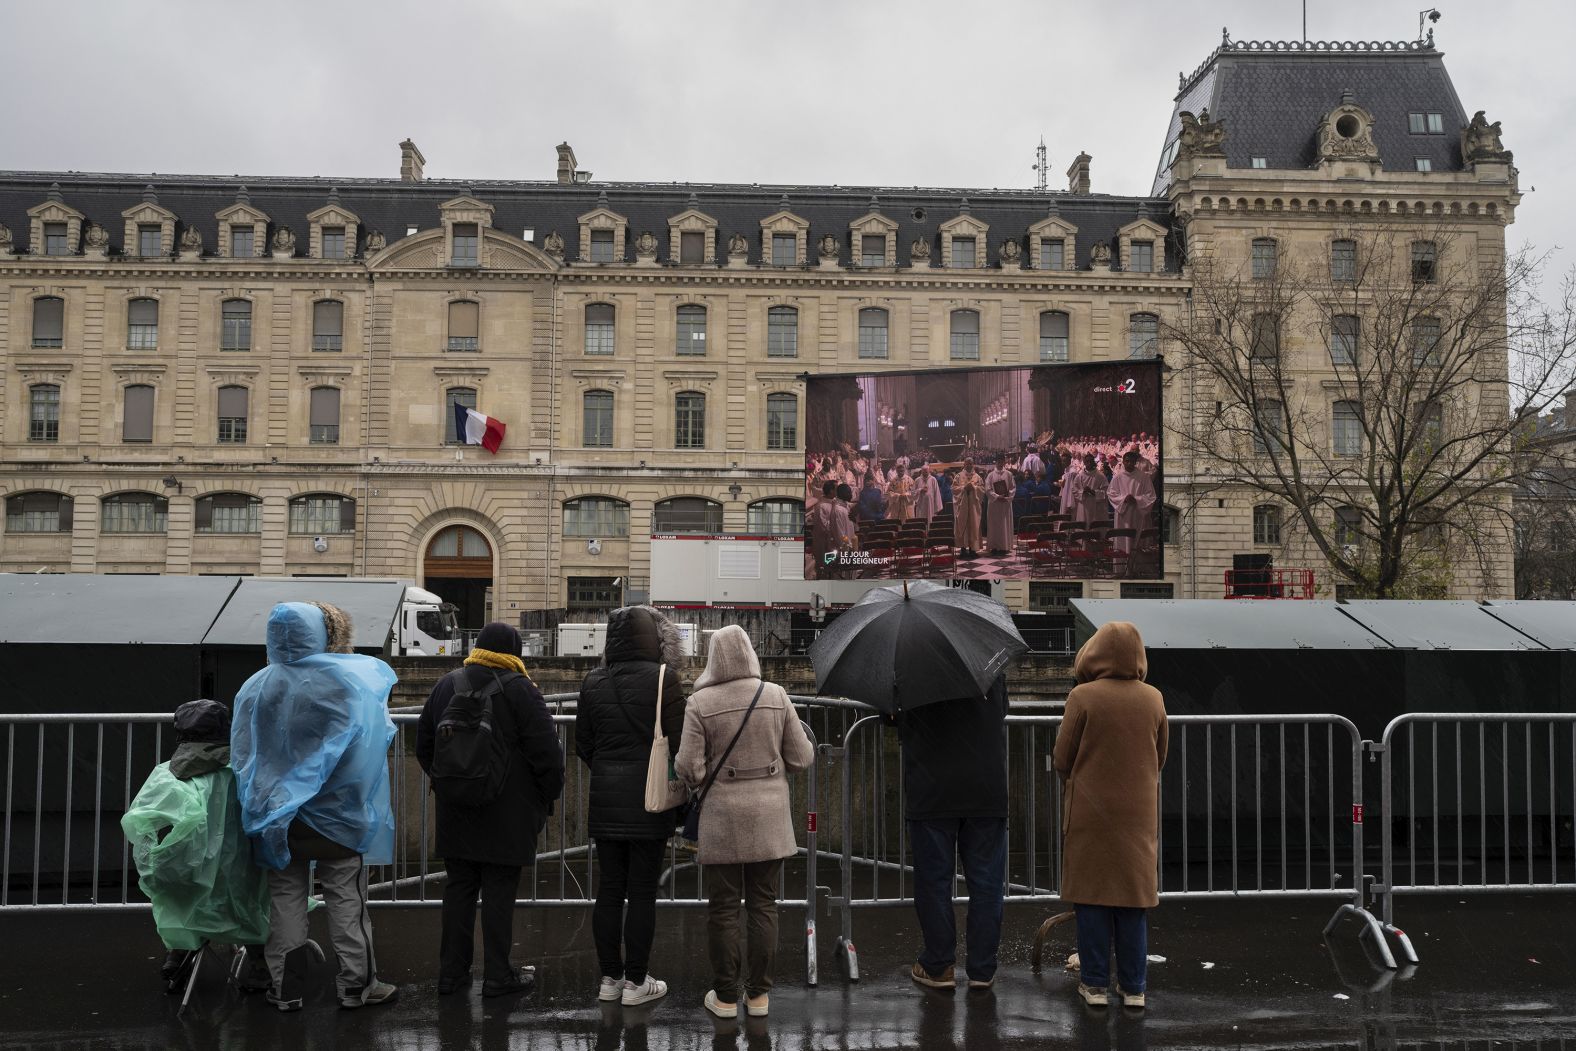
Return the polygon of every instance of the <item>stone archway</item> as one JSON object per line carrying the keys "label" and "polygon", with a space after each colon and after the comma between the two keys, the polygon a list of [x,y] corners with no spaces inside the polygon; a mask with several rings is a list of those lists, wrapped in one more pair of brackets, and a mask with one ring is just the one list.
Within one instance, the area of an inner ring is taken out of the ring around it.
{"label": "stone archway", "polygon": [[455,606],[461,627],[474,630],[484,626],[490,613],[488,608],[494,573],[494,552],[491,544],[480,530],[468,524],[454,523],[441,529],[428,540],[423,559],[423,586]]}

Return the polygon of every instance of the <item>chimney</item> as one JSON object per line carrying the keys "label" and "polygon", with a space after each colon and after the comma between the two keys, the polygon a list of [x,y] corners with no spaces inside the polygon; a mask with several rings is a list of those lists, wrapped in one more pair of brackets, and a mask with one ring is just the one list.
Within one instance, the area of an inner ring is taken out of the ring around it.
{"label": "chimney", "polygon": [[558,161],[557,180],[560,185],[573,185],[576,181],[577,163],[573,149],[566,141],[557,146]]}
{"label": "chimney", "polygon": [[401,151],[401,158],[400,179],[405,182],[417,182],[423,180],[424,157],[413,141],[407,138],[399,144]]}
{"label": "chimney", "polygon": [[1069,191],[1076,195],[1089,195],[1091,191],[1090,173],[1091,155],[1081,151],[1073,161],[1067,172],[1069,180]]}

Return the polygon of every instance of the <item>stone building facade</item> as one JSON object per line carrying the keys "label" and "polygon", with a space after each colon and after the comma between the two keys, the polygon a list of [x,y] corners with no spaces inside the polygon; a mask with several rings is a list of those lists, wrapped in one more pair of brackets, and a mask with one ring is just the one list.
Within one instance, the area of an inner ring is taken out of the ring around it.
{"label": "stone building facade", "polygon": [[[420,150],[403,142],[400,179],[237,179],[0,172],[0,497],[8,502],[0,571],[402,576],[435,583],[478,623],[486,601],[504,619],[641,598],[655,532],[780,533],[793,524],[802,495],[805,373],[1116,359],[1168,350],[1153,334],[1188,316],[1192,252],[1251,253],[1254,239],[1275,238],[1283,252],[1317,254],[1370,216],[1401,223],[1449,214],[1463,227],[1462,250],[1500,254],[1518,195],[1509,160],[1469,160],[1457,137],[1467,118],[1432,45],[1279,47],[1226,43],[1181,85],[1153,194],[1136,198],[1096,194],[1087,154],[1072,162],[1066,192],[591,182],[564,144],[555,181],[467,183],[424,179]],[[1166,580],[1088,583],[1082,593],[1217,597],[1234,553],[1256,550],[1252,494],[1216,492],[1201,465],[1167,461]],[[452,442],[456,401],[506,423],[499,454]],[[1067,592],[1013,583],[1005,594],[1015,607],[1047,604]],[[1508,594],[1509,564],[1501,577],[1460,579],[1461,594]],[[1326,141],[1351,116],[1366,153]],[[1186,399],[1168,390],[1168,426],[1190,426]],[[1290,64],[1304,85],[1295,98],[1276,96]],[[952,338],[962,325],[978,328],[975,342]]]}

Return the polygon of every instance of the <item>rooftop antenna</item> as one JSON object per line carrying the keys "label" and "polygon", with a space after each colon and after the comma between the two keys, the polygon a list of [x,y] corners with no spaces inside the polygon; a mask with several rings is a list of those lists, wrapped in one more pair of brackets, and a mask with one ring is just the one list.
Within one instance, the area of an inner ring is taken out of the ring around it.
{"label": "rooftop antenna", "polygon": [[1302,5],[1302,41],[1305,45],[1308,41],[1307,24],[1307,0],[1303,0]]}
{"label": "rooftop antenna", "polygon": [[1041,194],[1048,193],[1048,155],[1043,135],[1036,151],[1036,163],[1032,166],[1037,173],[1036,191]]}
{"label": "rooftop antenna", "polygon": [[[1436,8],[1429,8],[1419,11],[1419,20],[1418,39],[1419,43],[1423,43],[1425,39],[1425,23],[1437,23],[1442,17],[1442,13]],[[1426,41],[1430,46],[1433,42],[1433,31],[1431,26],[1428,26],[1426,36]]]}

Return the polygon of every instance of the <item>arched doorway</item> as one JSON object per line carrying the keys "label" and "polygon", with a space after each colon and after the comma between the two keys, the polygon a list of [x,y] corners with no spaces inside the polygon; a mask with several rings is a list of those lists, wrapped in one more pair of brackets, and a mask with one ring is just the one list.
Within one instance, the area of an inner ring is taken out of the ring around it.
{"label": "arched doorway", "polygon": [[488,601],[493,581],[493,552],[487,540],[476,528],[464,525],[451,525],[439,531],[428,544],[424,560],[424,587],[457,607],[457,617],[462,628],[478,629],[486,623],[489,614]]}

